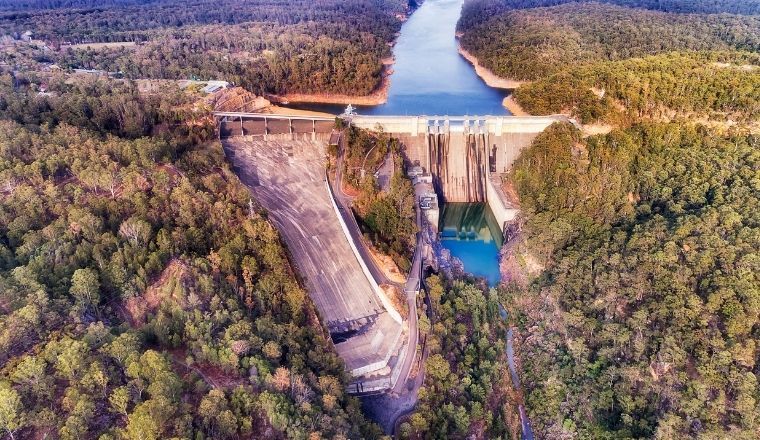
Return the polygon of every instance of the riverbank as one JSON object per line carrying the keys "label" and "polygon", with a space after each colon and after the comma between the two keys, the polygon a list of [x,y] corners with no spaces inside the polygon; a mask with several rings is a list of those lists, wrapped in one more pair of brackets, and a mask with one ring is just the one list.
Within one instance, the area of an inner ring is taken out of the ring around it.
{"label": "riverbank", "polygon": [[461,46],[458,42],[457,45],[459,54],[467,60],[474,68],[477,75],[490,87],[508,90],[514,90],[527,82],[505,78],[499,76],[486,67],[482,65],[476,57]]}
{"label": "riverbank", "polygon": [[520,106],[511,94],[508,96],[503,99],[502,104],[513,116],[532,116]]}
{"label": "riverbank", "polygon": [[388,92],[390,85],[390,77],[393,72],[392,66],[394,62],[392,58],[383,60],[383,69],[381,83],[373,92],[368,95],[355,95],[324,93],[290,93],[282,95],[267,95],[267,98],[274,103],[283,104],[293,103],[308,104],[330,104],[343,105],[374,106],[386,103],[388,99]]}

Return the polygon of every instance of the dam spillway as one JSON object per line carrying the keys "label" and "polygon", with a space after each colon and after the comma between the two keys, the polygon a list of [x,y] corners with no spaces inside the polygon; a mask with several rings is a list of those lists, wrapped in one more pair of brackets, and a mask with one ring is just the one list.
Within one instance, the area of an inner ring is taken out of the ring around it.
{"label": "dam spillway", "polygon": [[[558,122],[576,123],[564,115],[538,116],[395,116],[342,115],[336,118],[342,118],[358,128],[385,133],[397,138],[402,142],[405,158],[409,163],[418,165],[431,174],[435,189],[443,203],[453,203],[484,202],[488,204],[501,228],[516,215],[517,209],[510,206],[499,187],[498,177],[509,171],[522,150],[530,145],[535,137],[552,124]],[[332,131],[335,118],[298,115],[284,115],[238,112],[215,112],[219,122],[218,131],[220,138],[243,136],[266,139],[271,135],[287,135],[295,139],[315,139]]]}
{"label": "dam spillway", "polygon": [[[420,166],[432,175],[436,190],[445,203],[460,202],[489,202],[489,198],[495,197],[495,192],[489,183],[492,175],[501,175],[508,172],[522,150],[530,145],[535,137],[554,122],[572,122],[563,115],[534,117],[494,116],[351,116],[351,123],[357,127],[387,133],[402,140],[407,161]],[[499,207],[492,207],[495,215],[502,221]]]}

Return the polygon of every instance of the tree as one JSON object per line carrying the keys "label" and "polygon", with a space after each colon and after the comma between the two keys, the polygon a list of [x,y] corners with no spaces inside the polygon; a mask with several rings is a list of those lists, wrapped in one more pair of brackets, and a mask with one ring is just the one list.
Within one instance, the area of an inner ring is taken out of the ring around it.
{"label": "tree", "polygon": [[199,411],[203,416],[204,424],[213,437],[228,438],[234,436],[237,430],[237,421],[235,416],[229,408],[228,402],[224,392],[218,389],[213,389],[203,399],[200,404]]}
{"label": "tree", "polygon": [[51,395],[50,381],[46,373],[47,364],[41,356],[28,355],[23,358],[11,375],[12,382],[22,386],[22,393],[25,388],[36,398],[40,398]]}
{"label": "tree", "polygon": [[124,386],[119,387],[114,389],[109,397],[109,401],[112,411],[121,415],[128,416],[128,407],[131,400],[130,392],[128,388]]}
{"label": "tree", "polygon": [[152,229],[150,224],[144,220],[136,217],[131,217],[122,223],[119,228],[119,234],[129,240],[133,246],[139,246],[145,244],[150,240]]}
{"label": "tree", "polygon": [[57,342],[52,342],[47,346],[55,353],[57,353],[55,367],[59,375],[64,378],[70,380],[74,380],[84,374],[84,365],[88,351],[87,346],[84,342],[67,337]]}
{"label": "tree", "polygon": [[127,332],[121,334],[105,347],[106,352],[120,365],[124,368],[131,363],[130,361],[139,356],[140,343],[136,334],[132,332]]}
{"label": "tree", "polygon": [[446,389],[449,385],[449,376],[451,373],[449,362],[440,354],[434,354],[427,359],[426,364],[426,371],[430,376],[434,383],[440,384]]}
{"label": "tree", "polygon": [[277,342],[273,341],[268,341],[264,346],[262,350],[265,355],[268,358],[273,361],[279,360],[282,354],[281,351],[280,346]]}
{"label": "tree", "polygon": [[21,400],[17,392],[6,384],[0,383],[0,428],[6,432],[12,440],[15,439],[14,432],[24,426],[23,408]]}
{"label": "tree", "polygon": [[70,293],[74,296],[78,303],[84,307],[93,307],[97,310],[100,299],[100,282],[96,271],[89,268],[84,268],[75,270],[72,276],[71,281]]}

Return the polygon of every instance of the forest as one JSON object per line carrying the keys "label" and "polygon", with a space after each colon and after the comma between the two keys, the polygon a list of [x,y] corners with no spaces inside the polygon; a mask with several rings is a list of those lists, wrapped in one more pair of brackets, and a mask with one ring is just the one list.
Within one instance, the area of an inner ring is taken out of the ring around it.
{"label": "forest", "polygon": [[494,17],[467,31],[460,40],[463,47],[470,51],[486,66],[499,75],[520,80],[532,80],[544,78],[563,71],[569,66],[605,61],[613,61],[677,51],[718,51],[735,50],[753,52],[760,52],[760,16],[664,13],[596,3],[583,3],[514,11]]}
{"label": "forest", "polygon": [[473,27],[502,13],[513,10],[556,6],[571,3],[577,4],[594,3],[602,3],[634,8],[676,13],[695,13],[718,14],[722,13],[748,15],[760,15],[760,0],[466,0],[458,26],[459,31],[468,31]]}
{"label": "forest", "polygon": [[470,25],[465,12],[459,26],[467,29],[460,39],[462,46],[476,56],[481,63],[500,76],[528,81],[514,92],[515,101],[530,114],[567,114],[586,124],[599,122],[618,126],[629,124],[644,118],[666,121],[681,119],[698,119],[726,125],[752,126],[758,121],[760,96],[760,15],[714,14],[709,2],[693,2],[685,14],[679,7],[660,7],[633,1],[587,2],[541,7],[549,2],[495,2],[503,11]]}
{"label": "forest", "polygon": [[526,218],[527,248],[547,265],[546,272],[525,289],[513,286],[502,296],[522,333],[522,369],[527,390],[526,401],[536,431],[548,438],[755,438],[760,397],[756,369],[760,308],[757,251],[760,246],[760,201],[757,196],[758,138],[752,135],[720,136],[703,127],[687,124],[646,123],[585,139],[571,125],[555,125],[545,132],[518,159],[512,174]]}
{"label": "forest", "polygon": [[365,420],[357,400],[345,394],[346,374],[315,309],[288,262],[279,235],[228,166],[206,113],[186,113],[188,96],[159,98],[138,96],[130,82],[118,82],[50,85],[55,97],[24,94],[25,85],[15,90],[13,78],[4,76],[0,93],[0,342],[0,434],[9,438],[52,437],[66,439],[99,438],[151,439],[168,438],[376,438],[379,428]]}
{"label": "forest", "polygon": [[573,68],[522,86],[514,92],[515,99],[531,114],[569,113],[583,123],[604,122],[615,124],[628,124],[643,118],[669,120],[683,118],[705,118],[716,121],[731,121],[743,125],[756,123],[760,114],[760,57],[756,54],[729,52],[676,52],[612,62],[601,62]]}
{"label": "forest", "polygon": [[537,137],[518,159],[507,179],[520,196],[522,233],[511,252],[519,262],[531,257],[545,269],[527,283],[509,283],[498,292],[517,334],[526,409],[538,438],[718,438],[749,439],[757,437],[760,396],[757,373],[757,341],[760,334],[760,286],[757,251],[760,247],[758,126],[760,79],[758,2],[612,0],[599,2],[475,0],[467,2],[460,25],[462,45],[498,74],[530,81],[514,91],[515,100],[530,114],[568,113],[584,124],[604,122],[611,132],[587,136],[571,124],[555,124]]}
{"label": "forest", "polygon": [[496,289],[484,291],[471,281],[459,280],[451,282],[434,275],[425,280],[433,319],[421,318],[420,331],[427,344],[430,353],[425,366],[425,382],[419,393],[419,402],[415,411],[400,427],[399,438],[412,439],[518,438],[519,423],[516,419],[516,408],[511,405],[511,385],[505,357],[505,329],[500,323],[498,308],[499,298]]}
{"label": "forest", "polygon": [[[0,13],[0,34],[19,36],[26,31],[33,31],[32,45],[41,46],[36,57],[48,65],[55,63],[64,69],[81,68],[118,72],[132,79],[148,78],[226,80],[258,93],[334,93],[364,95],[374,91],[382,79],[382,59],[390,55],[390,45],[402,22],[395,16],[406,13],[407,3],[396,0],[346,2],[331,0],[288,2],[280,0],[244,2],[198,0],[190,7],[184,2],[168,0],[84,6],[80,8],[30,9],[19,8]],[[135,45],[119,47],[77,46],[71,44],[125,42]]]}
{"label": "forest", "polygon": [[[414,205],[415,201],[413,188],[410,180],[406,177],[401,154],[401,146],[399,140],[382,133],[374,133],[352,127],[346,127],[346,140],[343,147],[343,173],[344,185],[355,197],[353,211],[364,234],[376,248],[384,254],[390,256],[402,273],[408,273],[416,242],[415,234],[417,230]],[[394,161],[393,174],[386,188],[381,188],[373,173],[389,158]]]}

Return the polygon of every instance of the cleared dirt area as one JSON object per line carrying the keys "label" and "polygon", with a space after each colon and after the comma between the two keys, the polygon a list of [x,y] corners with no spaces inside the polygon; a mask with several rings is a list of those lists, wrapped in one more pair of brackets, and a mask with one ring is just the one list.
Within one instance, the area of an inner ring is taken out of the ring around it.
{"label": "cleared dirt area", "polygon": [[172,260],[167,266],[156,281],[148,287],[143,295],[131,298],[125,302],[125,308],[129,315],[128,320],[135,325],[139,325],[144,324],[146,314],[156,311],[162,302],[169,301],[184,307],[185,305],[185,288],[188,281],[187,276],[187,266],[182,262],[178,260]]}
{"label": "cleared dirt area", "polygon": [[514,116],[530,116],[530,114],[521,107],[517,102],[512,95],[503,98],[502,105]]}
{"label": "cleared dirt area", "polygon": [[458,50],[461,55],[469,62],[472,64],[478,76],[480,76],[487,85],[491,87],[510,90],[516,89],[526,82],[501,77],[497,75],[489,69],[482,65],[476,57],[460,46]]}

